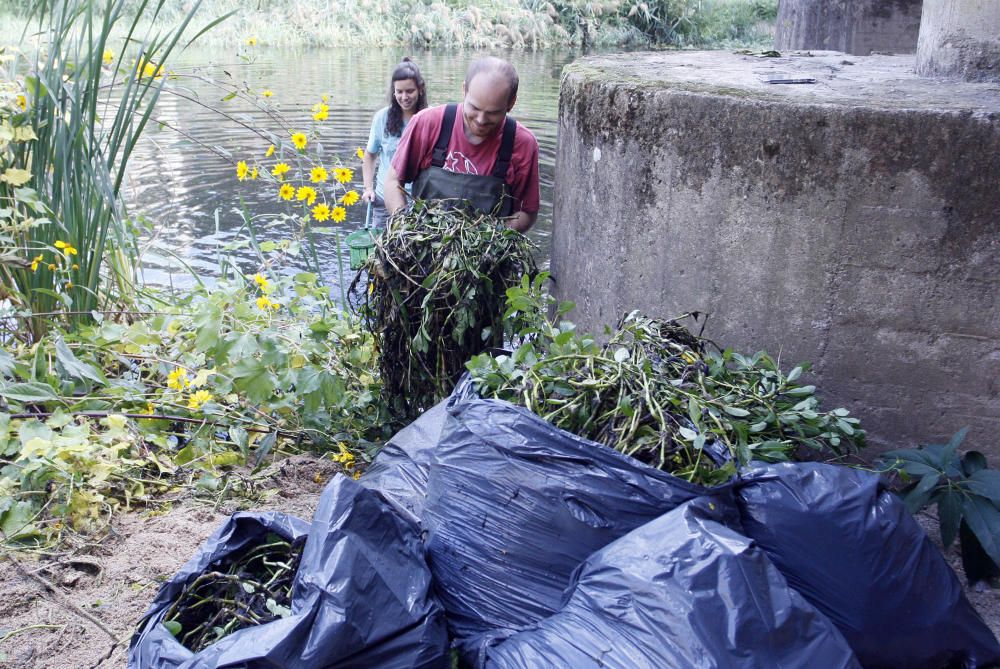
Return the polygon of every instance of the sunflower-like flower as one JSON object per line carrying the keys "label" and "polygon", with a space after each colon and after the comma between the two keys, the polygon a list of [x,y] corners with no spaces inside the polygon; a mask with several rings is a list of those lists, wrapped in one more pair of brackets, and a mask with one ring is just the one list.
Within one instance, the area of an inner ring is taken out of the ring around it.
{"label": "sunflower-like flower", "polygon": [[326,182],[328,178],[328,173],[326,169],[321,166],[318,166],[311,169],[310,176],[310,180],[314,183],[319,183]]}
{"label": "sunflower-like flower", "polygon": [[336,206],[331,210],[330,217],[334,222],[340,223],[346,219],[346,209],[340,206]]}
{"label": "sunflower-like flower", "polygon": [[317,193],[315,189],[309,186],[301,186],[296,193],[296,199],[300,201],[305,200],[308,206],[312,206],[314,204],[317,197]]}
{"label": "sunflower-like flower", "polygon": [[291,140],[296,149],[300,150],[304,150],[307,145],[308,141],[306,135],[303,133],[293,133],[291,136]]}
{"label": "sunflower-like flower", "polygon": [[295,188],[291,184],[285,183],[280,188],[278,194],[281,199],[288,201],[292,199],[295,194]]}
{"label": "sunflower-like flower", "polygon": [[340,199],[339,201],[346,206],[350,206],[358,202],[361,196],[354,190],[350,190],[345,193]]}

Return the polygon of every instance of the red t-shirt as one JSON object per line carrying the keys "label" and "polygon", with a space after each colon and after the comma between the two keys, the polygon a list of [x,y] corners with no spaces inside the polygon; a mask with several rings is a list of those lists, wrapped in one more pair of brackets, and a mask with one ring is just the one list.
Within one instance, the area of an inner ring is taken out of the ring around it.
{"label": "red t-shirt", "polygon": [[[444,105],[421,110],[408,123],[391,163],[401,184],[412,182],[420,172],[431,165],[434,147],[442,126],[445,109]],[[505,179],[514,201],[513,212],[522,211],[531,214],[538,212],[540,199],[539,188],[538,143],[532,133],[521,124],[517,123],[511,162]],[[495,165],[502,139],[503,123],[498,129],[496,135],[477,145],[469,142],[463,129],[462,106],[459,103],[443,169],[458,173],[482,175],[490,175]]]}

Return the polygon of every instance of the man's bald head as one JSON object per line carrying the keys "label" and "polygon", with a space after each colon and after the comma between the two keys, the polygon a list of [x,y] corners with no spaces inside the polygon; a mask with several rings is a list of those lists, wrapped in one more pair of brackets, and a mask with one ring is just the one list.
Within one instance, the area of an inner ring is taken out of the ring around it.
{"label": "man's bald head", "polygon": [[507,101],[511,106],[516,98],[518,87],[518,75],[513,65],[502,59],[490,56],[475,60],[468,67],[464,83],[465,90],[469,90],[473,79],[479,75],[483,75],[507,84],[508,92]]}

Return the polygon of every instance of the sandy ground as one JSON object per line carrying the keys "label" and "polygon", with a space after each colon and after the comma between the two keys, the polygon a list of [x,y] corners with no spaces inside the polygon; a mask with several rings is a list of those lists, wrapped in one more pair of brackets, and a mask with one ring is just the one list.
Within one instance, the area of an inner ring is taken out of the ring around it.
{"label": "sandy ground", "polygon": [[[214,510],[210,502],[188,498],[163,515],[120,514],[111,537],[83,552],[57,560],[38,561],[19,554],[17,566],[9,560],[0,560],[0,640],[0,668],[73,669],[125,667],[128,643],[136,624],[156,594],[158,587],[192,556],[196,548],[237,508],[222,505]],[[263,487],[273,493],[255,508],[279,510],[309,520],[324,486],[337,471],[337,464],[307,456],[294,456],[272,467]],[[1000,634],[1000,590],[967,589],[967,595],[996,634]],[[931,514],[918,518],[931,537],[937,540],[937,522]],[[956,546],[945,554],[964,582]],[[29,572],[53,585],[53,591],[24,572]]]}

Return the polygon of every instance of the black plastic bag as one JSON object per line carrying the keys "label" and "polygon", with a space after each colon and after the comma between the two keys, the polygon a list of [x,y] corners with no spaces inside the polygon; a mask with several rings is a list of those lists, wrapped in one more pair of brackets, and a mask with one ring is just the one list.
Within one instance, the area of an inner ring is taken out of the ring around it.
{"label": "black plastic bag", "polygon": [[861,669],[851,650],[835,626],[791,588],[765,555],[751,540],[728,528],[739,521],[722,517],[727,511],[706,500],[698,498],[633,531],[592,555],[580,566],[566,603],[558,613],[484,651],[487,669],[631,669],[645,667],[652,669],[742,669],[783,667],[837,669]]}
{"label": "black plastic bag", "polygon": [[424,504],[431,456],[439,441],[444,422],[447,417],[446,399],[425,412],[410,424],[395,434],[384,446],[359,480],[365,487],[378,491],[405,517],[420,525]]}
{"label": "black plastic bag", "polygon": [[311,524],[292,592],[291,615],[273,622],[238,630],[196,654],[183,647],[160,622],[183,588],[211,566],[257,542],[271,530],[291,540],[307,531],[305,523],[281,514],[235,514],[159,592],[130,644],[129,669],[206,669],[218,667],[348,668],[446,668],[450,666],[443,612],[431,594],[431,578],[415,526],[399,516],[378,494],[345,477],[337,475],[325,489]]}
{"label": "black plastic bag", "polygon": [[450,399],[442,436],[431,460],[423,522],[428,531],[427,548],[436,590],[447,612],[451,630],[463,657],[472,662],[483,646],[552,615],[558,609],[575,568],[596,550],[695,497],[713,495],[717,505],[732,505],[731,483],[710,491],[643,464],[612,449],[560,430],[525,409],[503,401],[478,398],[467,380],[460,383]]}
{"label": "black plastic bag", "polygon": [[957,577],[922,529],[876,475],[846,467],[818,464],[761,465],[743,473],[737,496],[744,532],[761,546],[792,586],[837,625],[866,669],[939,669],[945,666],[972,668],[1000,664],[1000,646],[964,595]]}

